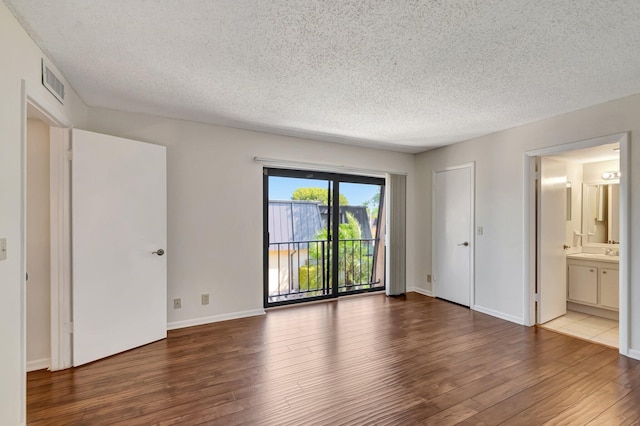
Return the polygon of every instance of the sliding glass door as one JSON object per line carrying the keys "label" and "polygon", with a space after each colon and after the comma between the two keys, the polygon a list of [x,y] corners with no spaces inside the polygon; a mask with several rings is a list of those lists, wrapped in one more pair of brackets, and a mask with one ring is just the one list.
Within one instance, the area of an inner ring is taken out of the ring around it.
{"label": "sliding glass door", "polygon": [[384,205],[384,179],[379,178],[304,171],[264,168],[264,303],[265,307],[310,300],[330,298],[345,294],[384,289],[384,251],[380,247],[380,237],[384,231],[383,211]]}

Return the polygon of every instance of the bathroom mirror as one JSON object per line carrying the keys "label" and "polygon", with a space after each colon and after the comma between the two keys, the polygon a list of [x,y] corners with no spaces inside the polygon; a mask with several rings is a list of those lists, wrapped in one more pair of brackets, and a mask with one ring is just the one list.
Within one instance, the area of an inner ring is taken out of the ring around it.
{"label": "bathroom mirror", "polygon": [[596,184],[585,184],[583,188],[583,210],[582,231],[584,235],[585,243],[612,244],[619,244],[619,183],[598,183]]}

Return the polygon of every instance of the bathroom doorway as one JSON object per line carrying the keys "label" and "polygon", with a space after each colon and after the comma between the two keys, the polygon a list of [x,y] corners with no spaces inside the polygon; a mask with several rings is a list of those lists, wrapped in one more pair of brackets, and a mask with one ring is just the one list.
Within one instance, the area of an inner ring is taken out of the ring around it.
{"label": "bathroom doorway", "polygon": [[620,348],[620,277],[621,229],[627,229],[622,222],[627,215],[620,215],[620,176],[620,135],[595,140],[587,147],[578,147],[537,156],[532,160],[535,173],[535,214],[534,218],[535,230],[535,323],[544,328],[616,348]]}

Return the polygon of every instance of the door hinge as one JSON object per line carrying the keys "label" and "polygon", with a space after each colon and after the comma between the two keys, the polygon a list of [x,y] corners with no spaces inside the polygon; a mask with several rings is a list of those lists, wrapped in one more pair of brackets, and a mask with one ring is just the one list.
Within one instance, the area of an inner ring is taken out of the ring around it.
{"label": "door hinge", "polygon": [[534,297],[534,301],[538,303],[540,303],[540,293],[535,293]]}
{"label": "door hinge", "polygon": [[72,150],[68,150],[67,153],[67,158],[69,161],[73,160],[73,152]]}
{"label": "door hinge", "polygon": [[67,333],[72,334],[73,334],[74,331],[73,322],[67,322],[69,323],[65,323],[66,331]]}

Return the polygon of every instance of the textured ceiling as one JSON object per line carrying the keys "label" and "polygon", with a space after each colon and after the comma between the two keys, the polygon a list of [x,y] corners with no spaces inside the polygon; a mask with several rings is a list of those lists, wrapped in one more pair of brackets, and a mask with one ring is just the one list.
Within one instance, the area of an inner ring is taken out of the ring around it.
{"label": "textured ceiling", "polygon": [[640,0],[510,0],[390,1],[354,0],[192,0],[186,1],[164,0],[3,0],[32,37],[49,56],[88,105],[164,116],[339,142],[418,152],[640,92]]}

